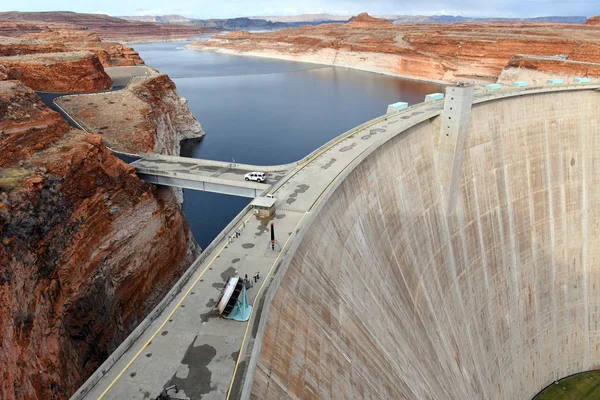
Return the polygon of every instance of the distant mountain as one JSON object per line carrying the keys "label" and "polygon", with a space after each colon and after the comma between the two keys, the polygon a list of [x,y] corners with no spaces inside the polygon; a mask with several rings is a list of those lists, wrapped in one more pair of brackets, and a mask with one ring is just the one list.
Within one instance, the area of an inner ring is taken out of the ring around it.
{"label": "distant mountain", "polygon": [[352,15],[336,15],[330,14],[323,13],[319,14],[305,14],[285,16],[260,16],[252,17],[250,18],[263,19],[273,22],[293,23],[310,22],[314,23],[321,22],[345,22],[352,18]]}
{"label": "distant mountain", "polygon": [[314,25],[329,22],[345,22],[351,17],[334,21],[312,19],[304,21],[300,18],[290,18],[290,21],[285,22],[281,21],[274,21],[256,17],[244,17],[225,19],[194,19],[188,18],[178,15],[168,15],[164,16],[126,16],[118,17],[125,20],[169,24],[179,24],[190,25],[203,28],[207,28],[219,30],[271,30],[295,27],[302,25]]}
{"label": "distant mountain", "polygon": [[582,24],[586,22],[587,18],[579,16],[553,16],[530,18],[483,18],[456,16],[443,15],[439,15],[435,16],[398,16],[394,21],[394,25],[427,24],[447,24],[454,23],[477,22],[526,22],[549,23],[559,23]]}
{"label": "distant mountain", "polygon": [[267,30],[280,29],[288,27],[290,26],[287,24],[277,22],[273,22],[262,19],[253,19],[244,17],[242,18],[220,19],[197,20],[195,19],[190,21],[189,24],[199,27],[222,30]]}
{"label": "distant mountain", "polygon": [[119,18],[132,21],[150,22],[161,23],[190,23],[191,19],[180,15],[176,15],[172,14],[173,15],[151,16],[120,16]]}
{"label": "distant mountain", "polygon": [[[18,23],[25,22],[29,23],[56,24],[62,25],[67,24],[94,31],[102,38],[107,39],[131,41],[151,39],[165,40],[190,38],[199,36],[212,30],[192,25],[179,23],[160,24],[162,23],[126,20],[102,14],[87,14],[63,11],[55,12],[0,12],[0,21],[6,21]],[[43,24],[38,29],[44,29]],[[11,34],[10,31],[2,34]]]}

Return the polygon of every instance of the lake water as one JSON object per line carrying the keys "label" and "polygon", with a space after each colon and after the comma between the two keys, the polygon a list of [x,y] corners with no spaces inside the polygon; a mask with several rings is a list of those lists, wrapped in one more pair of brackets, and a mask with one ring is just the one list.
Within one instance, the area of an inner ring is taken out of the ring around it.
{"label": "lake water", "polygon": [[[360,124],[385,113],[388,104],[403,100],[411,104],[422,102],[426,94],[444,90],[440,85],[400,79],[383,75],[320,65],[196,51],[182,48],[186,43],[162,43],[133,45],[147,64],[169,75],[176,84],[180,94],[188,99],[189,108],[202,125],[207,134],[201,141],[182,143],[182,156],[255,164],[280,164],[296,161],[331,139]],[[251,199],[186,190],[184,194],[184,211],[197,241],[204,248]]]}

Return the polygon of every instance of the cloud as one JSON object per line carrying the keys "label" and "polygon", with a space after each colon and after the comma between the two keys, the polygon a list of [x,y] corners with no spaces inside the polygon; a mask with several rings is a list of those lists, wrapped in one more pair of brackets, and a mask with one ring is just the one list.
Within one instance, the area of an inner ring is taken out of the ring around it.
{"label": "cloud", "polygon": [[140,16],[153,16],[164,15],[165,13],[163,9],[161,8],[150,8],[152,9],[138,10],[135,13],[135,15]]}

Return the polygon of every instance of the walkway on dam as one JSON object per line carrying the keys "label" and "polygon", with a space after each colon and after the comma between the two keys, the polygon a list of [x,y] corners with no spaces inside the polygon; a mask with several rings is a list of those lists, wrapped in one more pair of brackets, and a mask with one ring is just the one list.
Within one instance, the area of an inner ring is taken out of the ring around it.
{"label": "walkway on dam", "polygon": [[[181,289],[167,296],[164,302],[165,308],[152,312],[148,319],[149,325],[138,328],[74,396],[74,398],[101,399],[156,399],[166,386],[177,385],[179,392],[172,390],[168,393],[171,398],[214,399],[237,398],[240,392],[241,379],[245,372],[245,363],[239,363],[254,338],[260,334],[251,321],[262,312],[263,285],[271,280],[283,261],[281,256],[292,246],[304,218],[308,216],[346,168],[353,168],[363,154],[377,148],[380,144],[409,128],[441,114],[444,104],[440,101],[435,103],[422,103],[399,113],[380,117],[346,133],[326,144],[275,183],[271,191],[277,200],[275,217],[271,219],[261,219],[248,209],[244,210],[205,251],[190,269],[191,275]],[[235,275],[251,277],[258,272],[261,278],[248,292],[249,300],[254,307],[250,322],[237,322],[224,319],[215,314],[214,308],[226,281]],[[474,103],[507,97],[544,92],[580,89],[598,89],[600,85],[571,86],[477,94]],[[270,249],[268,227],[271,220],[275,223],[276,238],[283,249],[282,253]]]}

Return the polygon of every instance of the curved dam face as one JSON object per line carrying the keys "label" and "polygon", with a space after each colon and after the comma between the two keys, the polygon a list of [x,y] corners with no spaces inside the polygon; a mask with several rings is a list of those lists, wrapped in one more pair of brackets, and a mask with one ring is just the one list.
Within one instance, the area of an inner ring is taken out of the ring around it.
{"label": "curved dam face", "polygon": [[308,218],[310,223],[289,264],[279,272],[280,284],[272,297],[251,386],[251,398],[528,399],[556,379],[600,366],[599,292],[600,274],[600,131],[600,93],[587,90],[530,95],[482,103],[473,106],[454,208],[447,212],[436,157],[442,116],[424,122],[386,141],[339,181]]}

